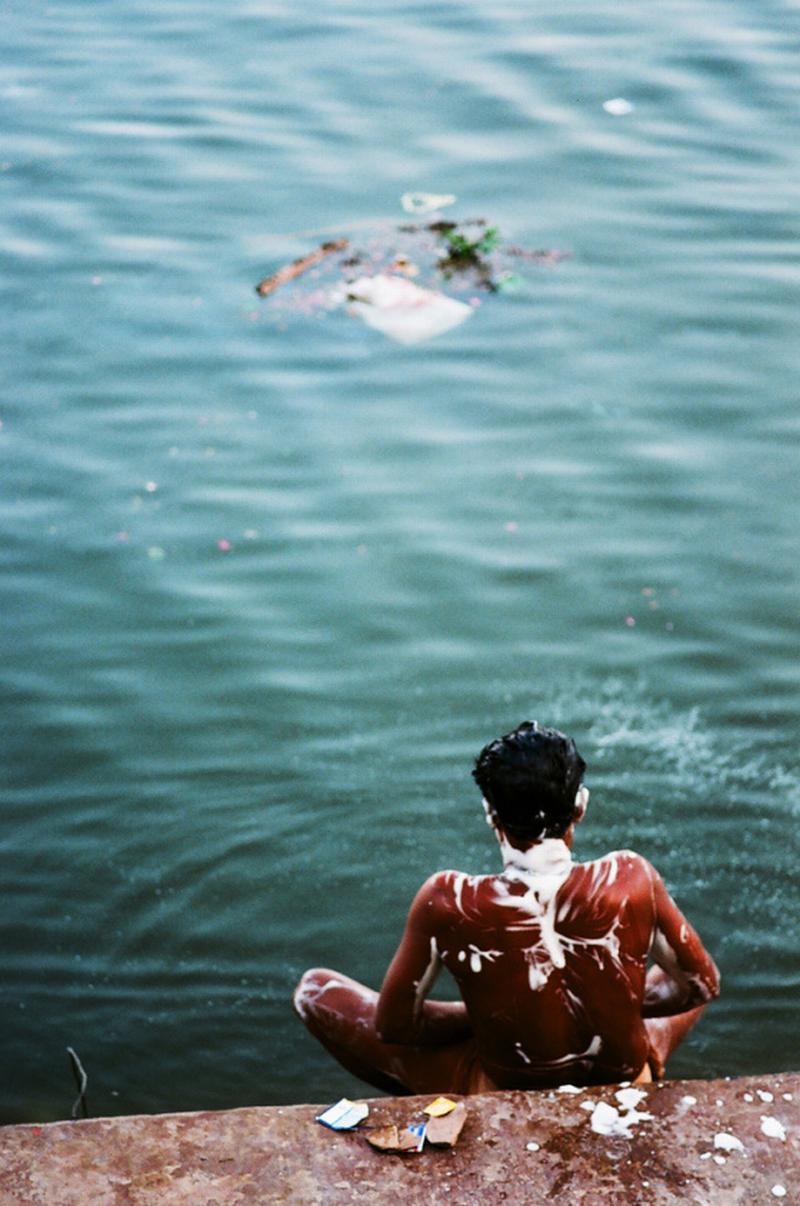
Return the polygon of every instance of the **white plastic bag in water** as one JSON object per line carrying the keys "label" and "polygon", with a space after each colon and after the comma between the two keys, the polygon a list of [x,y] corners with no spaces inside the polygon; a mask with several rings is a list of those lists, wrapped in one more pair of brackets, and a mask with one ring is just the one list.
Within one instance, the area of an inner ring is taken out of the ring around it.
{"label": "white plastic bag in water", "polygon": [[347,286],[347,296],[351,311],[367,324],[403,344],[411,345],[436,336],[464,322],[472,313],[472,307],[438,292],[418,286],[404,277],[382,274],[358,278]]}

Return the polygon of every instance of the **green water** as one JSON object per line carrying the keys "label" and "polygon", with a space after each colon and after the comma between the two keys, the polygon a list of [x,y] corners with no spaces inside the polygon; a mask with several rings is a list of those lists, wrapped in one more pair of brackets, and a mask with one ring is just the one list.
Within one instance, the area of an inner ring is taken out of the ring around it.
{"label": "green water", "polygon": [[[630,845],[655,862],[721,966],[724,994],[671,1066],[677,1076],[796,1069],[798,968],[798,369],[800,14],[795,5],[751,0],[652,4],[324,3],[303,11],[271,0],[11,4],[0,65],[2,306],[2,724],[0,1117],[7,1121],[67,1117],[75,1093],[64,1048],[72,1044],[86,1066],[93,1115],[332,1100],[357,1088],[302,1031],[288,1007],[292,985],[306,965],[329,964],[378,985],[415,888],[437,866],[487,871],[497,863],[468,769],[483,742],[529,716],[571,731],[588,762],[592,805],[576,849],[579,858]],[[417,348],[402,348],[344,314],[277,313],[251,291],[257,279],[320,241],[291,233],[403,220],[399,195],[410,188],[457,194],[456,215],[486,215],[509,241],[571,253],[555,267],[525,266],[523,288],[485,300],[466,325]],[[635,107],[621,118],[601,106],[621,95]]]}

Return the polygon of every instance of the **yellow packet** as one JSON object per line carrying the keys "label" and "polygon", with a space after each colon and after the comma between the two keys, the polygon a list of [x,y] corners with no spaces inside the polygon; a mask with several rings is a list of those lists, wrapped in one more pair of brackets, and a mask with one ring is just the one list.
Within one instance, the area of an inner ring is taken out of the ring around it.
{"label": "yellow packet", "polygon": [[424,1108],[424,1113],[434,1118],[445,1116],[455,1109],[457,1103],[447,1098],[440,1096]]}

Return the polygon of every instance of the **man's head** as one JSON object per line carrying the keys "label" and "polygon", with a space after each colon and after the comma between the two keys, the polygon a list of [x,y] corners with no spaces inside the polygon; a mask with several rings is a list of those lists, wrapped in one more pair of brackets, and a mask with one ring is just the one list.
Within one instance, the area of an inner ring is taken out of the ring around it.
{"label": "man's head", "polygon": [[576,799],[586,765],[572,739],[556,730],[539,726],[536,722],[523,722],[516,729],[485,746],[478,756],[472,773],[490,809],[490,819],[499,826],[513,839],[530,842],[546,837],[563,838],[572,823],[580,818],[582,810]]}

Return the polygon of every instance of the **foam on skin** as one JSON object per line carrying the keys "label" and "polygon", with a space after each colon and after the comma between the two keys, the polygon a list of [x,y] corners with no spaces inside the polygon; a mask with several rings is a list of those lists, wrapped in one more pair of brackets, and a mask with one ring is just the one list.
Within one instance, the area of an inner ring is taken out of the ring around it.
{"label": "foam on skin", "polygon": [[304,976],[295,992],[293,1000],[296,1011],[303,1020],[307,1019],[309,1011],[309,1005],[314,1005],[321,996],[332,987],[344,987],[343,982],[339,979],[332,977],[320,985],[309,983],[308,978]]}
{"label": "foam on skin", "polygon": [[473,973],[480,973],[481,969],[481,960],[484,959],[488,962],[493,962],[498,958],[502,957],[503,952],[495,950],[482,950],[473,944],[469,944],[468,948],[470,952],[470,968]]}
{"label": "foam on skin", "polygon": [[[504,864],[503,874],[493,882],[495,905],[515,910],[518,919],[510,921],[506,928],[509,933],[536,930],[536,942],[521,951],[528,965],[528,982],[532,991],[537,991],[546,985],[554,969],[566,967],[566,954],[595,947],[592,954],[600,964],[603,950],[616,962],[620,961],[619,931],[623,921],[617,916],[605,934],[597,938],[572,939],[558,932],[556,925],[568,916],[571,905],[567,898],[556,911],[556,899],[559,889],[569,876],[573,867],[571,852],[562,839],[547,838],[533,844],[526,850],[518,850],[503,836],[500,841]],[[617,855],[612,855],[591,864],[591,893],[615,882],[619,870]],[[455,873],[451,883],[454,902],[459,913],[466,918],[470,914],[464,898],[465,886],[475,888],[483,878]],[[459,963],[469,959],[472,972],[480,971],[482,957],[492,961],[503,956],[499,951],[484,952],[472,945],[458,953]],[[581,1003],[575,998],[567,1005],[577,1015]],[[520,883],[527,889],[522,895],[511,890],[511,886]],[[488,820],[491,825],[491,814],[484,800]]]}
{"label": "foam on skin", "polygon": [[[712,1000],[714,994],[711,986],[701,976],[686,974],[682,969],[674,949],[667,940],[661,930],[655,928],[650,950],[651,957],[669,976],[687,992],[697,1004]],[[649,984],[645,994],[645,1001],[650,1004],[655,1003],[669,995],[669,990],[666,984],[656,988]],[[685,942],[688,937],[688,930],[684,938],[685,925],[680,932],[680,941]]]}
{"label": "foam on skin", "polygon": [[469,915],[464,905],[463,901],[464,889],[467,887],[475,887],[482,877],[478,876],[472,876],[462,872],[454,872],[451,886],[455,905],[458,911],[465,917]]}
{"label": "foam on skin", "polygon": [[[529,963],[529,981],[531,989],[535,991],[546,983],[553,968],[564,968],[566,960],[562,944],[555,930],[555,900],[557,892],[572,871],[572,856],[562,839],[544,839],[523,851],[513,847],[504,836],[500,843],[504,864],[503,876],[496,889],[496,903],[527,913],[539,930],[539,940],[524,954]],[[502,880],[521,883],[527,888],[523,897],[509,892]]]}
{"label": "foam on skin", "polygon": [[420,980],[415,983],[415,997],[413,1011],[414,1021],[418,1020],[426,997],[435,982],[441,967],[441,962],[435,938],[431,936],[430,943],[430,960]]}
{"label": "foam on skin", "polygon": [[539,1072],[549,1072],[556,1068],[565,1067],[582,1063],[591,1064],[602,1048],[602,1040],[600,1035],[594,1035],[587,1047],[583,1051],[575,1053],[569,1052],[563,1056],[547,1060],[534,1060],[524,1051],[519,1043],[515,1044],[517,1053],[524,1063]]}
{"label": "foam on skin", "polygon": [[515,1044],[515,1048],[519,1057],[525,1064],[530,1065],[531,1063],[531,1059],[523,1049],[521,1043],[517,1042]]}
{"label": "foam on skin", "polygon": [[[390,1045],[379,1067],[402,1084],[414,1076],[402,1053],[423,1015],[423,1005],[442,965],[448,966],[461,990],[464,1008],[433,1011],[443,1034],[468,1035],[487,1078],[501,1087],[556,1084],[568,1078],[632,1077],[641,1070],[646,1048],[640,1017],[643,990],[670,999],[681,985],[692,1003],[716,996],[718,976],[693,929],[683,920],[656,871],[641,857],[625,849],[585,863],[573,863],[570,836],[529,841],[509,840],[498,819],[485,804],[488,822],[498,837],[504,866],[499,873],[473,876],[454,870],[435,873],[421,888],[410,911],[405,934],[379,994],[321,967],[305,974],[295,996],[296,1010],[316,1034],[332,1034],[331,1050],[345,1041],[374,1043],[371,1017],[381,1019],[377,1037]],[[642,1093],[622,1084],[617,1106],[607,1106],[593,1122],[600,1134],[630,1134],[631,1123],[649,1117],[636,1109]],[[779,1121],[762,1115],[762,1130],[771,1138],[781,1138]],[[587,792],[577,792],[574,820],[585,810]],[[651,953],[662,972],[650,977],[646,962]],[[401,1036],[397,1049],[392,1046],[394,1033]],[[464,1062],[460,1045],[453,1053]]]}
{"label": "foam on skin", "polygon": [[[618,936],[621,920],[617,916],[606,934],[598,938],[570,939],[556,931],[556,922],[563,920],[569,911],[569,901],[564,901],[556,916],[556,897],[559,889],[571,873],[573,865],[571,852],[562,839],[546,838],[523,851],[516,849],[504,838],[500,842],[504,863],[503,877],[496,885],[495,903],[529,915],[530,920],[508,925],[509,932],[535,926],[539,932],[537,942],[522,951],[528,965],[528,978],[531,991],[537,991],[546,984],[553,970],[566,966],[566,953],[589,947],[604,948],[614,961],[619,961],[620,944]],[[613,884],[618,872],[618,859],[612,856],[592,865],[592,891],[596,891],[601,883]],[[528,889],[523,896],[510,892],[503,881],[522,883]]]}

